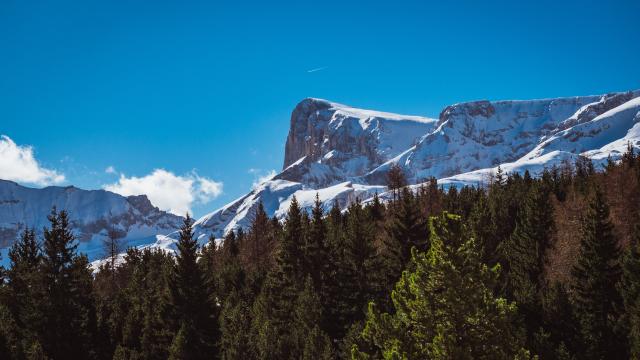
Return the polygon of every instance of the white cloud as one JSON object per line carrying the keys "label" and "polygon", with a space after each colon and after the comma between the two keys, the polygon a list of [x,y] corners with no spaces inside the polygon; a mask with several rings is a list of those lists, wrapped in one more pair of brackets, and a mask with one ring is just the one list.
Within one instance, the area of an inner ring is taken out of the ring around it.
{"label": "white cloud", "polygon": [[126,196],[145,194],[154,205],[163,210],[179,215],[184,215],[188,212],[191,213],[191,208],[194,203],[206,203],[214,199],[222,193],[223,183],[214,181],[200,176],[193,172],[184,176],[178,176],[171,172],[161,169],[156,169],[151,174],[141,177],[127,177],[121,174],[117,183],[105,185],[104,189],[110,191]]}
{"label": "white cloud", "polygon": [[[276,170],[271,170],[264,174],[260,169],[256,169],[252,168],[250,170],[249,168],[249,173],[254,175],[254,181],[252,185],[254,189],[259,185],[266,181],[270,180],[277,174]],[[262,172],[263,174],[264,175],[260,175]]]}
{"label": "white cloud", "polygon": [[114,166],[109,166],[105,169],[105,173],[110,174],[115,174],[117,172]]}
{"label": "white cloud", "polygon": [[214,199],[222,194],[223,187],[223,183],[210,180],[202,177],[196,176],[196,178],[199,183],[199,194],[198,192],[199,199],[202,203],[206,203]]}
{"label": "white cloud", "polygon": [[34,157],[33,148],[30,146],[20,146],[7,136],[1,134],[0,139],[0,178],[8,180],[45,186],[44,185],[56,184],[62,182],[66,179],[63,174],[51,169],[42,168]]}

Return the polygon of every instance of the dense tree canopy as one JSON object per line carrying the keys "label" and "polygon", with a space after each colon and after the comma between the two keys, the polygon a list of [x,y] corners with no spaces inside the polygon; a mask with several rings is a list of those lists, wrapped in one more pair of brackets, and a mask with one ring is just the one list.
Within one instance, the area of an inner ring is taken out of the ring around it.
{"label": "dense tree canopy", "polygon": [[602,172],[584,157],[575,166],[567,163],[538,174],[506,174],[500,170],[485,187],[441,187],[434,178],[409,188],[400,169],[392,167],[388,179],[392,192],[377,195],[366,203],[352,198],[346,209],[317,200],[311,208],[302,208],[294,197],[284,219],[269,218],[261,203],[255,206],[250,227],[229,232],[224,239],[210,239],[205,245],[194,237],[191,218],[187,217],[180,232],[175,255],[159,250],[130,248],[117,259],[110,250],[105,264],[93,270],[84,255],[79,254],[67,213],[53,209],[47,229],[26,229],[8,251],[9,268],[0,270],[0,359],[336,359],[341,358],[374,359],[570,359],[639,358],[640,346],[640,160],[630,149],[619,163],[610,162]]}

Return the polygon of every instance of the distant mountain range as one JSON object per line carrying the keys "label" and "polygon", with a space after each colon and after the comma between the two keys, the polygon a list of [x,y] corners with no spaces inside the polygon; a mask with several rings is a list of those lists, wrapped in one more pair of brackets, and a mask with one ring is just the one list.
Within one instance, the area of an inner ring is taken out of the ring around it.
{"label": "distant mountain range", "polygon": [[[201,218],[195,223],[195,231],[203,243],[211,236],[222,237],[226,231],[248,226],[254,210],[261,201],[269,215],[283,217],[294,195],[303,207],[310,208],[317,193],[327,209],[336,201],[343,208],[357,198],[364,200],[386,191],[386,173],[395,163],[402,168],[410,184],[418,184],[432,176],[445,186],[482,184],[500,166],[506,172],[523,172],[528,169],[535,176],[544,169],[586,155],[598,165],[604,163],[608,157],[618,160],[629,144],[640,149],[640,90],[602,95],[520,101],[479,101],[456,104],[446,107],[437,118],[401,115],[358,109],[324,100],[309,98],[299,103],[293,111],[286,146],[283,170],[272,178],[253,188],[248,194]],[[7,247],[24,226],[43,227],[52,205],[69,211],[83,251],[92,259],[98,259],[101,254],[99,245],[108,228],[115,226],[121,233],[126,245],[153,246],[171,250],[175,244],[175,233],[182,218],[156,209],[145,196],[125,197],[102,190],[88,191],[70,187],[27,188],[8,181],[0,181],[0,247]]]}
{"label": "distant mountain range", "polygon": [[[119,237],[123,246],[134,246],[155,242],[157,234],[165,234],[175,231],[183,221],[181,217],[159,210],[143,195],[126,197],[104,190],[83,190],[72,186],[66,187],[52,186],[40,189],[28,188],[11,181],[0,180],[0,248],[5,248],[4,255],[6,255],[6,249],[26,227],[35,228],[38,233],[42,235],[42,229],[49,224],[47,218],[54,206],[59,210],[66,210],[69,214],[71,223],[79,243],[79,251],[86,253],[90,259],[98,259],[103,256],[103,242],[110,230]],[[3,255],[3,263],[7,264],[7,258]]]}

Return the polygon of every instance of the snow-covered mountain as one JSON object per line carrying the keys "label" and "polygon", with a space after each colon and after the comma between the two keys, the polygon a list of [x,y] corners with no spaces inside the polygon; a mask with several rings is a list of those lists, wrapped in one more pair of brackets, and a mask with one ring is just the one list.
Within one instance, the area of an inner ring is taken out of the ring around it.
{"label": "snow-covered mountain", "polygon": [[[0,248],[7,248],[25,227],[34,227],[40,234],[44,226],[48,226],[47,217],[54,205],[59,210],[67,210],[74,233],[79,241],[79,251],[86,253],[92,260],[102,257],[102,243],[109,230],[115,230],[123,247],[152,243],[156,240],[156,235],[167,234],[175,231],[182,223],[181,217],[162,211],[152,205],[145,195],[125,197],[105,190],[83,190],[72,186],[66,187],[52,186],[40,189],[25,187],[10,181],[0,180]],[[2,262],[8,261],[4,256]]]}
{"label": "snow-covered mountain", "polygon": [[287,138],[283,170],[273,178],[261,184],[239,199],[199,219],[196,224],[196,232],[204,239],[211,235],[220,237],[229,230],[248,225],[253,211],[261,200],[269,214],[283,217],[294,195],[304,208],[311,208],[317,192],[326,209],[335,201],[343,208],[357,197],[365,201],[376,193],[385,192],[386,171],[394,164],[401,166],[410,183],[417,184],[430,177],[438,178],[441,184],[476,185],[486,181],[499,165],[508,172],[530,172],[537,175],[545,168],[582,155],[591,157],[595,162],[604,162],[608,156],[618,160],[629,143],[640,149],[640,90],[602,95],[520,101],[479,101],[456,104],[446,107],[437,119],[392,114],[358,109],[320,99],[305,99],[297,105],[292,114],[290,130]]}
{"label": "snow-covered mountain", "polygon": [[[596,164],[605,162],[608,156],[615,160],[621,157],[629,144],[640,149],[640,90],[602,95],[523,101],[478,101],[456,104],[446,107],[437,119],[364,110],[319,99],[305,99],[296,106],[292,113],[289,133],[286,142],[283,170],[272,178],[256,186],[247,194],[198,220],[195,225],[195,233],[203,244],[211,235],[219,239],[230,230],[248,226],[258,204],[262,202],[268,214],[283,218],[294,195],[303,208],[311,209],[317,193],[327,210],[335,201],[344,208],[357,198],[367,201],[376,193],[385,193],[386,173],[393,164],[400,165],[411,184],[417,184],[432,176],[445,186],[484,183],[499,165],[507,172],[523,172],[528,169],[535,176],[544,169],[568,160],[573,161],[580,155],[592,158]],[[51,187],[39,190],[26,188],[3,180],[0,184],[0,247],[6,246],[24,224],[40,227],[46,224],[46,217],[52,205],[69,210],[82,245],[81,251],[89,252],[90,258],[97,259],[100,239],[105,236],[107,226],[115,225],[121,229],[128,244],[156,247],[174,251],[180,218],[154,208],[144,196],[126,198],[106,191],[86,191],[73,188]]]}

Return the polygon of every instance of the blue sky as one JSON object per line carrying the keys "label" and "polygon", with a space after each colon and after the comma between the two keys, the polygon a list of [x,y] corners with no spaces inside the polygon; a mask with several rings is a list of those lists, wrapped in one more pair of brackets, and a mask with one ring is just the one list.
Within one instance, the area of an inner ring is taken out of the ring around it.
{"label": "blue sky", "polygon": [[202,179],[224,183],[222,194],[212,191],[200,201],[194,200],[189,206],[197,217],[246,193],[257,178],[281,167],[290,113],[297,102],[306,97],[319,97],[360,107],[407,114],[435,116],[448,104],[477,99],[521,99],[594,94],[640,88],[640,1],[538,1],[524,4],[514,1],[414,1],[320,1],[245,2],[189,1],[37,1],[5,0],[0,3],[0,134],[8,136],[20,150],[31,146],[39,166],[65,176],[63,183],[94,190],[130,177],[144,178],[159,168],[195,183]]}

